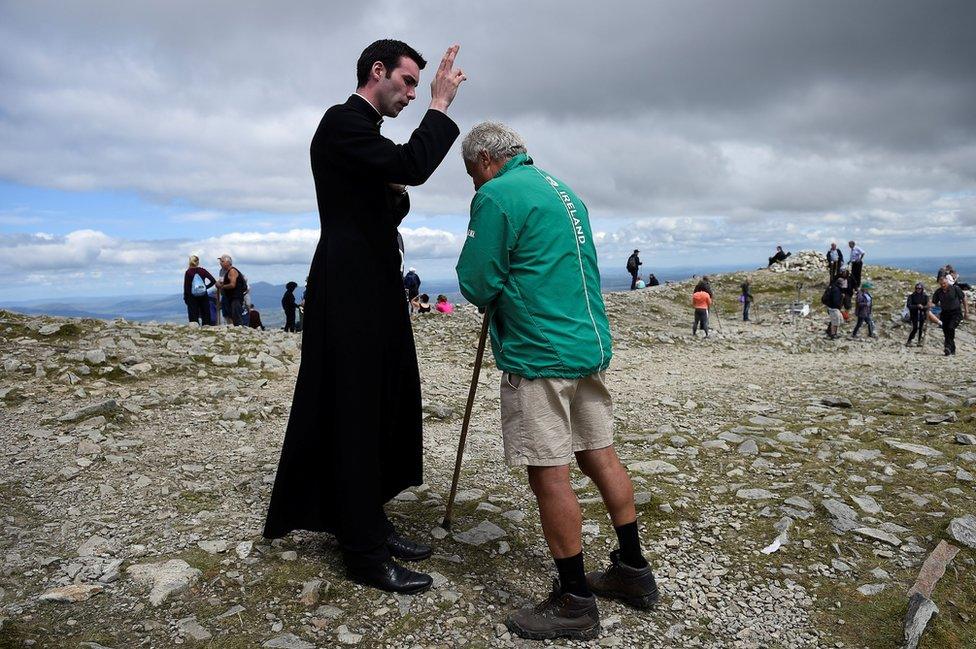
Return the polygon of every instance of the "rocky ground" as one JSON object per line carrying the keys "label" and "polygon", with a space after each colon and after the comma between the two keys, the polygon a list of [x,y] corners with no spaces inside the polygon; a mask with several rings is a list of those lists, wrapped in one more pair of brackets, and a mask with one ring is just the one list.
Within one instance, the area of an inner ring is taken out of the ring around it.
{"label": "rocky ground", "polygon": [[[499,625],[509,609],[539,599],[553,574],[524,474],[502,463],[497,371],[489,360],[482,374],[452,533],[440,529],[481,316],[465,307],[452,316],[427,315],[414,320],[425,394],[427,485],[401,494],[388,509],[405,533],[435,544],[435,556],[421,566],[435,575],[435,588],[417,597],[392,596],[346,582],[331,538],[302,533],[268,543],[260,535],[299,360],[299,337],[280,332],[26,317],[0,311],[0,436],[3,531],[0,537],[0,647],[330,647],[341,645],[400,647],[529,646]],[[821,270],[800,262],[792,269],[713,277],[721,317],[707,340],[691,337],[690,283],[605,296],[616,341],[608,381],[615,400],[617,448],[635,480],[643,539],[662,588],[662,604],[649,613],[601,602],[603,633],[592,645],[611,647],[894,647],[902,644],[912,588],[909,635],[922,632],[920,647],[976,647],[976,482],[976,343],[970,321],[959,331],[959,355],[946,359],[934,328],[922,348],[905,348],[906,330],[896,317],[916,274],[868,265],[864,274],[874,281],[879,339],[825,341]],[[593,485],[577,472],[573,481],[585,512],[584,545],[588,569],[603,564],[615,538]],[[758,301],[751,324],[736,318],[738,284],[748,275]],[[797,295],[815,305],[812,316],[792,319],[785,309]]]}

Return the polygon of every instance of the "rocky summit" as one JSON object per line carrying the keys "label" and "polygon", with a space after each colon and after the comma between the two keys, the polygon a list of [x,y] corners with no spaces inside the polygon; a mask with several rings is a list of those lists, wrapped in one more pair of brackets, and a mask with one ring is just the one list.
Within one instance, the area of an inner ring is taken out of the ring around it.
{"label": "rocky summit", "polygon": [[[434,575],[434,588],[418,596],[393,596],[346,581],[333,538],[307,532],[268,542],[261,533],[300,358],[300,336],[274,331],[31,317],[0,311],[0,498],[4,525],[0,541],[0,646],[54,647],[502,647],[543,645],[513,638],[502,623],[507,612],[544,596],[554,572],[524,473],[503,464],[499,420],[499,373],[488,357],[481,378],[451,531],[441,528],[481,318],[467,305],[452,315],[423,315],[413,319],[425,399],[425,485],[399,495],[387,508],[402,533],[434,545],[434,556],[419,566]],[[906,348],[900,309],[915,280],[934,281],[903,270],[867,265],[863,274],[874,283],[876,338],[824,339],[825,316],[818,302],[827,277],[810,255],[798,254],[780,268],[712,277],[718,312],[708,339],[692,337],[691,281],[605,296],[614,334],[614,358],[606,377],[614,398],[617,451],[633,476],[642,537],[663,594],[656,610],[637,611],[601,600],[602,632],[593,642],[562,642],[559,646],[792,648],[909,646],[951,648],[976,647],[976,481],[976,343],[970,321],[958,331],[958,356],[943,357],[939,330],[931,328],[922,347]],[[583,541],[587,570],[603,566],[617,542],[594,485],[574,469],[573,482],[584,512]],[[752,322],[741,322],[738,285],[748,277],[756,299]],[[813,306],[807,318],[790,313],[797,298]]]}

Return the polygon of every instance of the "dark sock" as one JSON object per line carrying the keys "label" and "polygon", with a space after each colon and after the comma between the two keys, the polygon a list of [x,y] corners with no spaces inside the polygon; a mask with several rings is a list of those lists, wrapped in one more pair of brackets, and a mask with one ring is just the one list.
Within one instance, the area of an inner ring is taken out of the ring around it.
{"label": "dark sock", "polygon": [[592,594],[587,585],[585,576],[582,551],[576,555],[560,559],[554,559],[558,573],[562,592],[568,592],[581,597],[590,597]]}
{"label": "dark sock", "polygon": [[634,568],[642,568],[648,565],[641,552],[637,520],[632,522],[615,528],[620,549],[620,558],[623,563]]}

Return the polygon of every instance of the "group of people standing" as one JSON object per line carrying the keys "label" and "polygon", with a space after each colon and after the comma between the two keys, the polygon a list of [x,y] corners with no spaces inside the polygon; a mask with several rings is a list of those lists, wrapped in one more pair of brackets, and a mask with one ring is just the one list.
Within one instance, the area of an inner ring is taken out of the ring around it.
{"label": "group of people standing", "polygon": [[[261,314],[251,300],[249,284],[243,273],[233,265],[232,257],[226,254],[217,259],[221,269],[216,279],[206,268],[201,266],[199,256],[191,255],[184,275],[183,295],[189,321],[204,326],[218,325],[221,315],[225,323],[235,326],[245,326],[256,329],[264,329]],[[281,301],[286,320],[284,331],[301,331],[301,303],[293,296],[298,283],[289,282]],[[300,317],[296,325],[296,311]]]}
{"label": "group of people standing", "polygon": [[870,292],[874,286],[866,281],[862,287],[862,270],[866,252],[852,240],[848,242],[850,252],[846,267],[843,253],[834,242],[825,255],[829,277],[828,286],[821,299],[821,303],[828,309],[828,323],[826,335],[828,339],[837,339],[840,324],[847,319],[853,303],[857,322],[851,336],[856,338],[861,326],[867,324],[869,337],[877,337],[873,317],[873,297]]}
{"label": "group of people standing", "polygon": [[[821,299],[828,312],[827,338],[837,339],[840,324],[848,318],[847,314],[853,305],[857,321],[851,333],[851,338],[856,338],[862,325],[867,325],[868,337],[877,337],[873,314],[873,284],[869,281],[862,282],[862,269],[866,252],[852,240],[848,243],[850,250],[846,269],[842,252],[833,242],[826,254],[829,283]],[[964,289],[969,286],[958,282],[958,275],[950,264],[939,269],[937,276],[938,287],[929,297],[922,282],[916,283],[912,292],[907,296],[903,316],[913,325],[905,346],[922,345],[927,321],[931,321],[941,327],[944,335],[944,355],[948,356],[956,354],[955,332],[962,320],[969,316]]]}
{"label": "group of people standing", "polygon": [[262,327],[259,314],[254,320],[256,324],[251,324],[253,306],[250,301],[247,279],[233,264],[232,256],[225,254],[217,259],[221,269],[217,279],[201,265],[198,255],[191,255],[184,275],[183,290],[183,298],[187,308],[189,322],[210,326],[218,324],[218,313],[224,317],[225,321],[236,326]]}

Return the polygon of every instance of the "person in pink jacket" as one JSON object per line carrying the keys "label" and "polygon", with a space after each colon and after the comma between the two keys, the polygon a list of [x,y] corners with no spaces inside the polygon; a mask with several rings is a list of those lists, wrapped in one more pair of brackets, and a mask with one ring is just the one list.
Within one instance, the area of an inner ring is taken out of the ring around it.
{"label": "person in pink jacket", "polygon": [[439,294],[435,306],[436,311],[449,314],[453,312],[454,308],[445,295]]}

